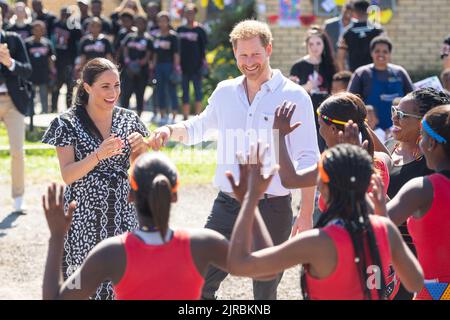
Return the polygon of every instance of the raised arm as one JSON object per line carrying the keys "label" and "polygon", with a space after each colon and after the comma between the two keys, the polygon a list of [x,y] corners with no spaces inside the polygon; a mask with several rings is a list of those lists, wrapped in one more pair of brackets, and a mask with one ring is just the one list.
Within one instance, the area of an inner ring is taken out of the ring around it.
{"label": "raised arm", "polygon": [[372,175],[372,191],[369,196],[374,206],[374,212],[378,215],[390,218],[396,225],[400,225],[406,221],[409,217],[422,218],[431,207],[433,199],[433,188],[431,183],[427,177],[417,177],[407,182],[400,190],[393,199],[386,204],[381,178],[376,175]]}
{"label": "raised arm", "polygon": [[[255,216],[256,210],[259,200],[264,193],[278,167],[274,167],[269,177],[265,178],[261,173],[262,162],[259,156],[256,164],[249,165],[249,181],[248,190],[244,198],[242,206],[233,230],[228,257],[228,270],[234,275],[258,278],[278,273],[283,270],[303,262],[309,262],[310,258],[315,246],[310,246],[315,237],[310,235],[319,231],[304,232],[301,237],[297,237],[289,240],[275,247],[270,247],[254,252],[253,245],[253,225],[255,221]],[[253,157],[260,151],[252,151]]]}
{"label": "raised arm", "polygon": [[61,263],[63,254],[64,238],[70,227],[73,213],[76,207],[76,203],[72,202],[69,206],[67,214],[64,211],[63,187],[57,187],[55,183],[48,187],[47,196],[43,196],[42,203],[48,226],[50,230],[50,235],[47,258],[44,274],[43,285],[43,299],[86,299],[93,294],[98,286],[105,280],[112,280],[115,284],[120,280],[124,272],[126,263],[124,248],[117,238],[112,238],[101,243],[92,250],[80,268],[75,272],[64,282],[61,267]]}
{"label": "raised arm", "polygon": [[214,92],[208,100],[208,105],[203,112],[192,119],[188,120],[172,125],[165,125],[155,130],[148,141],[148,146],[154,150],[158,150],[165,145],[171,139],[182,143],[186,145],[193,145],[202,142],[208,134],[209,130],[217,128],[217,113],[215,100],[214,98],[215,94]]}
{"label": "raised arm", "polygon": [[299,121],[291,126],[291,119],[297,106],[289,102],[284,102],[284,104],[276,109],[273,128],[275,147],[279,154],[279,162],[280,168],[279,173],[282,185],[286,188],[291,189],[301,188],[315,186],[317,181],[317,166],[313,166],[302,170],[297,173],[288,152],[286,141],[286,136],[292,132],[302,124]]}

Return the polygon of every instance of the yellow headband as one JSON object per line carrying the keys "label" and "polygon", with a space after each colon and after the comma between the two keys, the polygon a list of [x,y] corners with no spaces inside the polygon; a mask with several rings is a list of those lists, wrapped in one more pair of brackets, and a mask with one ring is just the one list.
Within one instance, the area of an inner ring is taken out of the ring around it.
{"label": "yellow headband", "polygon": [[347,123],[347,121],[342,121],[333,119],[320,113],[318,109],[317,111],[317,115],[323,119],[327,121],[331,122],[335,124],[346,125]]}

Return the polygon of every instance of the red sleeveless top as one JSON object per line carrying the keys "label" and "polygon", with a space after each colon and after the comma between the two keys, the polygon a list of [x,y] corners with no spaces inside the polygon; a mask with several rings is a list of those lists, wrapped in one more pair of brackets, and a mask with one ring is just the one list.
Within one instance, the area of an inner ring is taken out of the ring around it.
{"label": "red sleeveless top", "polygon": [[407,227],[417,251],[418,259],[424,271],[424,276],[426,280],[438,280],[438,282],[450,283],[450,179],[441,174],[438,173],[427,176],[433,187],[433,202],[429,211],[420,219],[410,217],[407,222]]}
{"label": "red sleeveless top", "polygon": [[125,247],[127,260],[126,269],[122,278],[118,284],[114,286],[116,297],[119,300],[190,300],[199,299],[204,282],[203,278],[199,273],[195,265],[191,254],[189,234],[185,231],[177,230],[170,241],[161,245],[150,245],[145,243],[132,233],[128,232],[121,236]]}
{"label": "red sleeveless top", "polygon": [[[367,285],[361,282],[361,278],[355,262],[355,252],[353,247],[353,243],[349,234],[344,227],[338,224],[331,224],[321,229],[333,240],[337,253],[338,260],[334,271],[328,277],[321,279],[317,279],[313,277],[306,271],[306,280],[309,298],[313,300],[360,300],[364,299],[363,286]],[[383,221],[377,216],[370,216],[371,223],[376,239],[386,285],[388,284],[389,265],[391,260],[391,254],[387,227]],[[378,295],[375,288],[371,292],[372,299],[378,299]],[[371,265],[370,256],[366,255],[366,262],[367,266]],[[364,245],[366,252],[369,252],[367,241]]]}
{"label": "red sleeveless top", "polygon": [[[380,152],[375,152],[374,157],[373,164],[374,168],[379,176],[381,177],[383,183],[384,189],[385,194],[387,194],[388,186],[389,188],[390,178],[389,171],[387,166],[383,159],[379,156],[376,155]],[[327,206],[321,195],[319,195],[318,202],[318,207],[321,212],[325,212],[327,210]],[[369,186],[369,188],[368,192],[372,191],[371,190],[371,186]]]}

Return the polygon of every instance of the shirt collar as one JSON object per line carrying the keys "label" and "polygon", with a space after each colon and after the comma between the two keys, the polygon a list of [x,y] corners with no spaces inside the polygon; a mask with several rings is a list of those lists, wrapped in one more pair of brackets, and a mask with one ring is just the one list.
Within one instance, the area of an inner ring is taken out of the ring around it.
{"label": "shirt collar", "polygon": [[[266,82],[261,85],[261,89],[264,89],[268,91],[273,92],[277,89],[282,82],[283,80],[283,76],[280,70],[278,69],[272,69],[272,77]],[[244,84],[245,76],[240,76],[239,79],[238,84],[245,90]]]}

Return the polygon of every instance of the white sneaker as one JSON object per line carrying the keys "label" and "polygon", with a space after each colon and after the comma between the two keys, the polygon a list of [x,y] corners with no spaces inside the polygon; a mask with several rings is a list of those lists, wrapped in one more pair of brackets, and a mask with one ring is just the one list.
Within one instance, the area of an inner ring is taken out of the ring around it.
{"label": "white sneaker", "polygon": [[23,197],[22,196],[14,198],[14,212],[18,212],[23,213],[24,211],[23,201]]}

